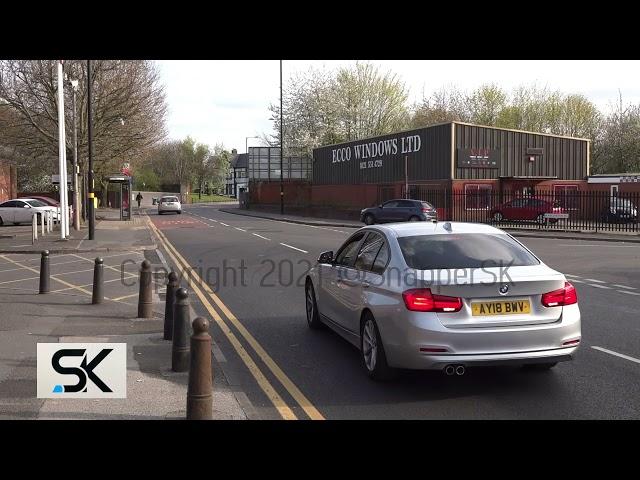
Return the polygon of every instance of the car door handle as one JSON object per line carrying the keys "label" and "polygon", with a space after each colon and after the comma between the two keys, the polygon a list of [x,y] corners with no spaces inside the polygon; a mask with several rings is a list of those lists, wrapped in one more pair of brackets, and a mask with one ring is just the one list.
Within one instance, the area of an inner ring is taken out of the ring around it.
{"label": "car door handle", "polygon": [[370,286],[370,284],[369,283],[365,281],[366,282],[362,282],[362,287],[365,288],[369,288]]}

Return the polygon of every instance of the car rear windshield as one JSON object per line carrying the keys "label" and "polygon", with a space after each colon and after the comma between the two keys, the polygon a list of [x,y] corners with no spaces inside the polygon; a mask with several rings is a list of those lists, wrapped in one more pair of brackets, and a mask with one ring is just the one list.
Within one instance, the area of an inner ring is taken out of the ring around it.
{"label": "car rear windshield", "polygon": [[473,233],[461,234],[448,234],[422,235],[399,237],[398,241],[405,260],[409,267],[421,270],[450,269],[461,268],[487,268],[499,266],[521,266],[538,265],[540,262],[517,242],[506,234],[477,234]]}
{"label": "car rear windshield", "polygon": [[163,197],[161,200],[161,202],[167,203],[170,202],[178,202],[178,201],[177,197]]}
{"label": "car rear windshield", "polygon": [[424,208],[432,210],[435,208],[429,203],[427,202],[422,202],[421,205]]}

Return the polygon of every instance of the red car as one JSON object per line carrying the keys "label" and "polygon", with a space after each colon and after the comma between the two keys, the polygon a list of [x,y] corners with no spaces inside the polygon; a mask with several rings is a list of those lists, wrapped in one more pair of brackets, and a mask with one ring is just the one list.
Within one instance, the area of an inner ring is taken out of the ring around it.
{"label": "red car", "polygon": [[[492,219],[497,222],[505,220],[524,220],[535,221],[540,224],[546,223],[545,214],[561,214],[565,213],[563,209],[558,202],[553,202],[546,200],[535,198],[518,198],[494,207],[490,212]],[[551,224],[557,222],[557,219],[550,219]]]}

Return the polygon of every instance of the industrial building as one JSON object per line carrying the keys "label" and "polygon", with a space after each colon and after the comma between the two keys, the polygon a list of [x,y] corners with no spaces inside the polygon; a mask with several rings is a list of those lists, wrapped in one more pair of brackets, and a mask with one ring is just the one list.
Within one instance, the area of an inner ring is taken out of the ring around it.
{"label": "industrial building", "polygon": [[[468,124],[461,122],[448,122],[442,124],[317,148],[313,153],[312,175],[310,181],[286,182],[284,193],[285,203],[291,213],[298,211],[314,215],[352,217],[362,208],[372,206],[391,198],[412,198],[425,199],[426,192],[449,192],[468,195],[464,208],[489,209],[490,203],[517,195],[531,196],[540,190],[555,192],[561,196],[588,189],[590,154],[590,140],[586,139]],[[256,182],[250,189],[250,205],[266,207],[279,203],[279,187],[272,183]]]}

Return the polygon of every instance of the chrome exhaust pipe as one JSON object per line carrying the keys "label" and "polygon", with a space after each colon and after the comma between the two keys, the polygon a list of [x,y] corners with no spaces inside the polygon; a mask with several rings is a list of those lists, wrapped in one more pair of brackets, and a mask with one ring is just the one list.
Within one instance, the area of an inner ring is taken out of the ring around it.
{"label": "chrome exhaust pipe", "polygon": [[455,371],[456,375],[461,376],[465,374],[466,369],[464,365],[458,365],[455,369]]}
{"label": "chrome exhaust pipe", "polygon": [[444,369],[444,373],[448,376],[452,376],[455,372],[455,367],[452,365],[447,365]]}

